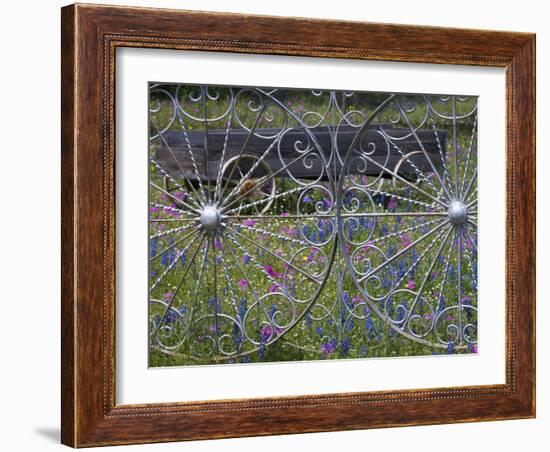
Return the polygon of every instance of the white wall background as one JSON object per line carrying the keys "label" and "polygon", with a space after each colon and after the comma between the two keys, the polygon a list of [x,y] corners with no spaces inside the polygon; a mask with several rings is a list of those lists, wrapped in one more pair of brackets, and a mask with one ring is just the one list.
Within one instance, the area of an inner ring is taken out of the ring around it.
{"label": "white wall background", "polygon": [[[0,67],[0,125],[2,133],[0,193],[2,197],[2,215],[0,223],[1,324],[0,385],[0,443],[3,450],[12,451],[26,450],[33,451],[59,450],[59,388],[60,346],[59,333],[60,227],[59,90],[60,8],[65,2],[28,0],[3,3],[0,23],[2,63]],[[550,143],[543,124],[549,124],[550,84],[550,33],[545,2],[533,0],[513,1],[481,1],[463,0],[459,2],[394,0],[390,2],[360,2],[352,0],[340,0],[336,2],[283,0],[264,2],[245,0],[178,1],[174,0],[114,0],[117,4],[283,15],[537,32],[538,128],[538,323],[538,415],[536,420],[529,420],[270,437],[124,447],[115,450],[262,451],[314,449],[318,451],[391,450],[404,447],[410,452],[485,450],[513,451],[522,450],[537,451],[548,450],[544,441],[550,428],[549,354],[550,338],[543,320],[550,315],[550,308],[544,304],[544,279],[548,266],[543,261],[543,255],[549,248],[550,215],[543,210],[550,193],[550,178],[544,175],[543,168],[550,166],[550,158],[545,151]]]}

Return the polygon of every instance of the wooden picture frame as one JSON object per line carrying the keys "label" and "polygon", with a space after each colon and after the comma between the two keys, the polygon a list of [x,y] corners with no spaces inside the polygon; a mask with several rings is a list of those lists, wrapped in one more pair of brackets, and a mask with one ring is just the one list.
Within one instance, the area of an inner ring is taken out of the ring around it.
{"label": "wooden picture frame", "polygon": [[[76,447],[358,429],[397,426],[527,418],[535,417],[535,34],[321,20],[75,4],[62,8],[62,346],[61,350],[62,398],[62,443]],[[133,47],[211,51],[501,67],[506,71],[506,384],[499,385],[335,394],[308,396],[134,405],[115,404],[115,94],[115,52],[118,47]]]}

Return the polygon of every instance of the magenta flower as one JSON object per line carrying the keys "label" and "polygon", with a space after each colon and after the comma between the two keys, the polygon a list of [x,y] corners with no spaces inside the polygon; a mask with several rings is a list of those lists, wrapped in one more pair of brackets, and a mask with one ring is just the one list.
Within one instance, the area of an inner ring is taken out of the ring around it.
{"label": "magenta flower", "polygon": [[282,217],[288,217],[290,214],[287,212],[281,212],[280,215]]}
{"label": "magenta flower", "polygon": [[277,273],[276,273],[271,265],[264,265],[263,268],[264,270],[270,277],[275,278],[277,277]]}
{"label": "magenta flower", "polygon": [[174,294],[173,292],[167,292],[163,294],[163,298],[167,301],[169,301],[173,298]]}
{"label": "magenta flower", "polygon": [[251,227],[255,225],[256,223],[257,222],[252,219],[248,218],[243,222],[243,225],[247,227]]}
{"label": "magenta flower", "polygon": [[403,234],[401,237],[401,239],[403,247],[407,247],[411,245],[412,241],[410,238],[409,234]]}
{"label": "magenta flower", "polygon": [[271,326],[269,325],[265,325],[264,323],[260,329],[261,336],[263,341],[266,341],[270,339],[273,334],[273,330]]}
{"label": "magenta flower", "polygon": [[352,300],[355,304],[359,304],[363,302],[363,300],[361,296],[357,295],[355,295],[352,299]]}
{"label": "magenta flower", "polygon": [[393,210],[397,207],[398,203],[397,197],[393,196],[392,196],[389,201],[388,204],[388,210]]}
{"label": "magenta flower", "polygon": [[245,291],[248,285],[248,281],[246,279],[242,279],[238,281],[239,288],[243,291]]}
{"label": "magenta flower", "polygon": [[407,284],[407,288],[411,290],[415,288],[415,282],[411,279],[410,279]]}

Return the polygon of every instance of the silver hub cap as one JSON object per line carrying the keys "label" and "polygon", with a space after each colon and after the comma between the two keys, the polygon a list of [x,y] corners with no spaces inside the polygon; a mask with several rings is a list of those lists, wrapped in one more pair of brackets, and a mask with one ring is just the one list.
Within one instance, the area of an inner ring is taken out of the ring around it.
{"label": "silver hub cap", "polygon": [[467,222],[468,216],[468,210],[467,206],[463,203],[459,201],[452,201],[448,209],[448,218],[450,222],[455,225],[461,225]]}
{"label": "silver hub cap", "polygon": [[216,207],[212,205],[208,205],[203,208],[200,215],[200,222],[204,228],[208,231],[212,231],[218,229],[221,225],[221,215],[219,211]]}

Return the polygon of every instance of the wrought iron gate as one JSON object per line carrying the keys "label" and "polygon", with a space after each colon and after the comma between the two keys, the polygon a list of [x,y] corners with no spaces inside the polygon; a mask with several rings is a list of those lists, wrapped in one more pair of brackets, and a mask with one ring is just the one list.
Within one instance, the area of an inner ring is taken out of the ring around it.
{"label": "wrought iron gate", "polygon": [[149,93],[150,233],[149,331],[151,352],[174,357],[167,365],[202,363],[426,354],[436,349],[448,352],[476,352],[477,335],[477,99],[472,97],[163,84],[151,84]]}

